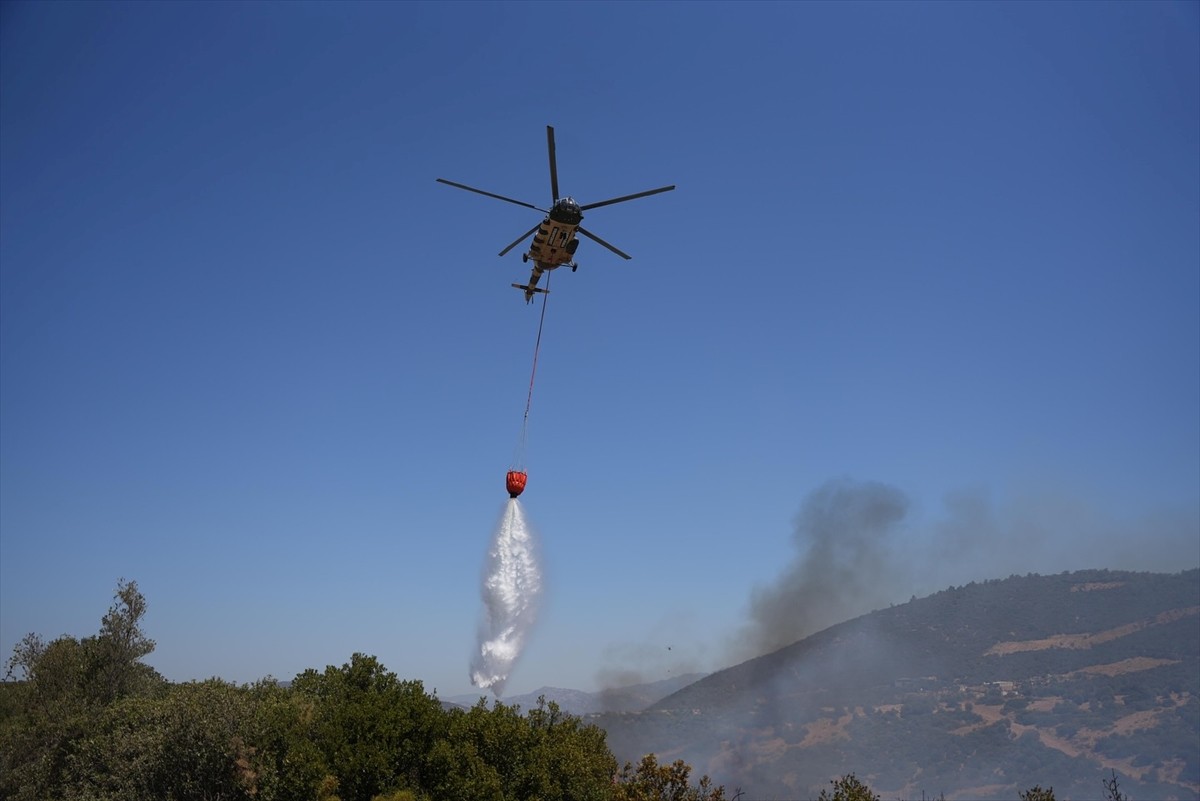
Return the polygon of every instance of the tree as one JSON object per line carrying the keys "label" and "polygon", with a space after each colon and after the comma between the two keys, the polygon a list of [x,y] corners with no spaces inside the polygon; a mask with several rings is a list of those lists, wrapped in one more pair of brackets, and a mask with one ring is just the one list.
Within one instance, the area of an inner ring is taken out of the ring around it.
{"label": "tree", "polygon": [[10,681],[17,677],[18,669],[21,674],[19,678],[27,680],[31,679],[35,667],[48,647],[37,633],[28,633],[14,648],[13,654],[6,664],[6,672],[5,681]]}
{"label": "tree", "polygon": [[583,724],[579,718],[562,712],[555,702],[547,702],[542,695],[535,707],[524,716],[523,759],[525,767],[511,791],[514,799],[539,798],[549,801],[608,801],[611,779],[616,770],[616,762],[606,744],[606,733],[597,726]]}
{"label": "tree", "polygon": [[158,677],[156,671],[139,661],[154,650],[156,643],[141,631],[141,622],[147,610],[146,600],[139,590],[136,582],[119,579],[114,602],[102,620],[101,630],[93,645],[95,700],[105,703],[133,694],[153,683]]}
{"label": "tree", "polygon": [[454,709],[447,713],[448,724],[445,738],[435,744],[429,758],[426,789],[435,801],[456,801],[467,798],[483,801],[522,801],[533,798],[542,801],[612,801],[611,784],[617,765],[605,743],[605,732],[594,725],[584,725],[579,718],[563,713],[554,702],[547,703],[543,696],[536,707],[523,716],[519,708],[496,701],[490,709],[482,699],[469,710]]}
{"label": "tree", "polygon": [[1118,777],[1113,769],[1111,779],[1102,779],[1102,783],[1105,787],[1106,795],[1105,801],[1128,801],[1128,796],[1124,794],[1119,790]]}
{"label": "tree", "polygon": [[614,801],[725,801],[724,788],[720,786],[713,787],[708,776],[703,776],[694,789],[689,783],[691,768],[683,760],[677,760],[670,765],[659,765],[655,754],[644,755],[636,770],[631,763],[626,763],[618,777],[613,794]]}
{"label": "tree", "polygon": [[1039,785],[1035,785],[1033,788],[1019,793],[1020,801],[1055,801],[1055,797],[1052,788],[1043,789]]}
{"label": "tree", "polygon": [[872,792],[868,786],[857,778],[855,774],[851,773],[829,783],[833,786],[833,792],[830,796],[826,790],[821,790],[817,801],[880,801],[880,796]]}
{"label": "tree", "polygon": [[70,754],[95,727],[103,711],[118,699],[159,692],[166,686],[160,675],[139,660],[153,650],[154,643],[143,635],[140,624],[147,605],[135,582],[120,579],[114,596],[115,602],[103,619],[99,634],[81,639],[66,635],[46,644],[38,634],[29,634],[16,645],[6,667],[9,678],[19,673],[26,683],[19,698],[0,723],[0,796],[18,799],[61,797],[64,784],[71,778]]}
{"label": "tree", "polygon": [[338,667],[328,666],[322,674],[308,669],[295,678],[292,689],[300,701],[311,704],[312,718],[309,733],[331,774],[337,781],[337,795],[344,801],[369,801],[378,795],[422,786],[425,759],[444,726],[444,714],[438,701],[425,693],[421,681],[400,681],[374,657],[355,653],[350,662]]}
{"label": "tree", "polygon": [[14,648],[13,656],[7,661],[7,678],[13,678],[18,673],[33,685],[39,701],[44,704],[71,697],[83,704],[102,706],[120,698],[157,688],[164,683],[158,673],[139,660],[153,651],[155,643],[143,634],[140,626],[147,605],[135,582],[120,579],[114,597],[115,602],[103,618],[99,634],[80,640],[66,635],[46,644],[38,634],[28,633]]}
{"label": "tree", "polygon": [[248,691],[217,679],[174,685],[162,696],[127,697],[106,707],[83,738],[76,743],[69,758],[62,797],[110,801],[206,801],[214,798],[242,801],[258,798],[262,769],[257,760],[257,749],[247,738],[253,714],[253,699]]}
{"label": "tree", "polygon": [[258,773],[257,788],[260,801],[271,799],[316,799],[320,801],[338,801],[336,778],[331,775],[322,753],[311,734],[317,707],[312,699],[281,685],[273,679],[266,679],[249,686],[246,691],[252,702],[252,718],[248,724],[246,738],[256,748],[255,765]]}

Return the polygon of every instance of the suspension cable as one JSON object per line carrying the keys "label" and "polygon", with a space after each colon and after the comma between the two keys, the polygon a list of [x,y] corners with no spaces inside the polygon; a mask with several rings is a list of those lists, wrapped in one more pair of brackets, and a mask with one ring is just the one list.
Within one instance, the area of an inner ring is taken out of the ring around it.
{"label": "suspension cable", "polygon": [[525,411],[515,467],[522,469],[528,427],[528,423],[540,347],[545,318],[546,308],[548,301],[550,274],[547,270],[546,275],[546,290],[543,294],[543,301],[535,343],[530,380]]}

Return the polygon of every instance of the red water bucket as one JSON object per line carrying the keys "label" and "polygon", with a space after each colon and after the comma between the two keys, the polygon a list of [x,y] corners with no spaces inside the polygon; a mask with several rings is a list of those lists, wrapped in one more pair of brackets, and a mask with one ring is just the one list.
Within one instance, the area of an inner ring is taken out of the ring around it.
{"label": "red water bucket", "polygon": [[511,498],[516,498],[524,491],[527,480],[527,474],[522,471],[510,470],[506,476],[506,488]]}

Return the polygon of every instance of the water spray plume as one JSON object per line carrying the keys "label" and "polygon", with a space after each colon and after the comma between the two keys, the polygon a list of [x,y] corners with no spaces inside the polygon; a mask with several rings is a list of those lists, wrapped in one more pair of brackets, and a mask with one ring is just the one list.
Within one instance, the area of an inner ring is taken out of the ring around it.
{"label": "water spray plume", "polygon": [[510,672],[521,653],[536,617],[537,605],[542,589],[542,578],[536,538],[524,515],[521,505],[514,496],[508,501],[489,550],[483,578],[482,593],[484,604],[484,618],[481,622],[477,648],[470,667],[470,677],[474,686],[491,690],[499,698]]}
{"label": "water spray plume", "polygon": [[[517,500],[526,487],[527,475],[523,468],[524,454],[539,349],[545,320],[546,298],[544,293],[521,435],[513,467],[507,472],[505,485],[510,497],[494,536],[485,567],[481,594],[484,602],[484,615],[480,625],[477,648],[470,665],[470,677],[474,686],[491,689],[496,697],[500,697],[510,672],[521,653],[536,616],[537,604],[542,588],[541,568],[538,559],[536,539]],[[549,292],[549,275],[545,291]]]}

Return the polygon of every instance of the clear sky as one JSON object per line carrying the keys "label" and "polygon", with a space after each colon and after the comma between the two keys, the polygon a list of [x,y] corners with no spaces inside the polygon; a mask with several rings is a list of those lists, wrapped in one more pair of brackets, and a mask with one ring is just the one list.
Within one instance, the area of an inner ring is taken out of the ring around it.
{"label": "clear sky", "polygon": [[524,507],[541,540],[546,590],[539,621],[507,692],[600,684],[731,664],[752,600],[806,556],[796,515],[821,487],[883,484],[908,499],[905,515],[887,530],[888,577],[873,596],[825,610],[831,618],[977,579],[1088,568],[1175,570],[1200,564],[1200,9],[1197,3],[0,3],[0,654],[26,633],[93,635],[121,576],[138,582],[150,605],[144,628],[159,645],[148,661],[170,679],[287,677],[365,652],[443,695],[471,692],[467,669],[481,607],[479,579],[521,428],[539,311],[508,285],[529,276],[518,250],[496,257],[539,213],[434,183],[438,176],[545,206],[550,202],[544,126],[556,126],[560,189],[585,203],[673,183],[677,191],[587,212],[584,226],[634,257],[628,263],[584,239],[577,273],[554,272],[530,421]]}

